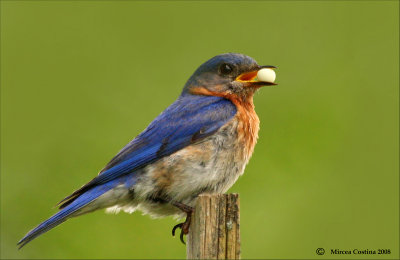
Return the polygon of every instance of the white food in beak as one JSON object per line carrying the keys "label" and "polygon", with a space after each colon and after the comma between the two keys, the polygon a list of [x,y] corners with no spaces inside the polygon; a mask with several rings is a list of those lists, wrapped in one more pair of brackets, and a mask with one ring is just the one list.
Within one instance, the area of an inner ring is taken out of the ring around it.
{"label": "white food in beak", "polygon": [[275,79],[276,79],[276,75],[274,70],[267,68],[261,68],[257,73],[257,77],[258,81],[273,83],[274,83]]}

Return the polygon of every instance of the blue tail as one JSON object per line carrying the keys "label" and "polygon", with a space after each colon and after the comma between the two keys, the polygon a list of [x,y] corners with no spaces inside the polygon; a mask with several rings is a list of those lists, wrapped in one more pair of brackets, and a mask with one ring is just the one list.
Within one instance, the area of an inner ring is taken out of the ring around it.
{"label": "blue tail", "polygon": [[93,201],[101,195],[113,188],[119,184],[121,180],[115,180],[93,188],[84,193],[77,198],[70,204],[48,219],[40,224],[25,235],[17,244],[20,249],[28,243],[40,235],[46,232],[67,220],[68,218],[72,217],[71,215],[81,209],[88,204]]}

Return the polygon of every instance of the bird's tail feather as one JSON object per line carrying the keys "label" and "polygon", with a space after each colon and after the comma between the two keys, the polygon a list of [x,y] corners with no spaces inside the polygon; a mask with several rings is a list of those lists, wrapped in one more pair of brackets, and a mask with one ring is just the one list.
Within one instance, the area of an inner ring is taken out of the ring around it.
{"label": "bird's tail feather", "polygon": [[[113,188],[118,185],[117,180],[110,182],[93,188],[84,193],[77,198],[70,204],[45,221],[40,224],[36,227],[27,233],[17,244],[20,249],[28,243],[40,235],[46,232],[67,220],[69,218],[80,214],[84,210],[83,208],[100,196]],[[83,213],[87,213],[86,211]]]}

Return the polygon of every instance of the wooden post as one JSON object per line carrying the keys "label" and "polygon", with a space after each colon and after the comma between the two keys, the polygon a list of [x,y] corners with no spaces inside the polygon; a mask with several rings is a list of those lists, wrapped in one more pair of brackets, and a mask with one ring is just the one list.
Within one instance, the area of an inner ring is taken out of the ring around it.
{"label": "wooden post", "polygon": [[240,259],[240,225],[239,194],[206,194],[199,196],[193,215],[189,232],[187,239],[187,259]]}

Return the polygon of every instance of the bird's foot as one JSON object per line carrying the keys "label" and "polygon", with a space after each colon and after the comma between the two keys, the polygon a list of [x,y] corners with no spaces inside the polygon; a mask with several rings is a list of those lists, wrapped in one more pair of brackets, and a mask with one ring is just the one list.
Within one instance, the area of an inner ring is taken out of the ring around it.
{"label": "bird's foot", "polygon": [[191,216],[192,212],[188,213],[187,214],[186,220],[182,223],[180,223],[174,226],[172,230],[172,235],[175,236],[175,233],[176,229],[181,228],[180,239],[183,244],[186,244],[184,240],[184,235],[187,235],[189,233],[189,229],[191,221]]}
{"label": "bird's foot", "polygon": [[186,220],[182,223],[175,225],[172,230],[172,235],[175,236],[175,231],[177,228],[181,228],[180,239],[183,244],[186,244],[183,237],[189,233],[189,229],[191,221],[192,214],[194,209],[191,207],[179,202],[172,202],[172,206],[173,205],[178,208],[185,212],[187,215]]}

